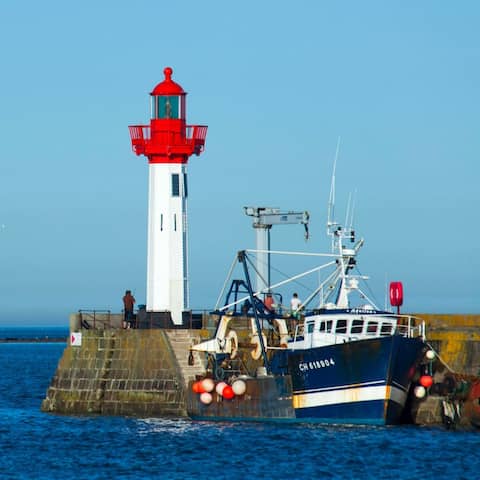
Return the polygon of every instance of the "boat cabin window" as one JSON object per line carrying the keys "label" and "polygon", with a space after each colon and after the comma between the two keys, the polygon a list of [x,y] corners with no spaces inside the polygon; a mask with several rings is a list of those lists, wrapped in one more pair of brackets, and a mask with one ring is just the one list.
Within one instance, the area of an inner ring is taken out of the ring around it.
{"label": "boat cabin window", "polygon": [[314,329],[314,324],[315,323],[311,322],[307,324],[307,332],[309,333],[313,333]]}
{"label": "boat cabin window", "polygon": [[383,322],[381,326],[381,335],[389,335],[392,333],[392,329],[393,325],[389,322]]}
{"label": "boat cabin window", "polygon": [[367,327],[367,334],[376,334],[378,326],[378,322],[374,321],[369,321]]}
{"label": "boat cabin window", "polygon": [[351,328],[351,332],[352,334],[354,333],[359,334],[357,333],[362,333],[363,327],[363,320],[355,319],[357,320],[353,320]]}
{"label": "boat cabin window", "polygon": [[336,323],[336,328],[335,333],[338,334],[346,334],[347,330],[347,320],[343,319],[339,319]]}
{"label": "boat cabin window", "polygon": [[333,321],[331,320],[327,320],[329,321],[322,321],[320,324],[320,326],[319,331],[322,332],[330,333],[332,328]]}

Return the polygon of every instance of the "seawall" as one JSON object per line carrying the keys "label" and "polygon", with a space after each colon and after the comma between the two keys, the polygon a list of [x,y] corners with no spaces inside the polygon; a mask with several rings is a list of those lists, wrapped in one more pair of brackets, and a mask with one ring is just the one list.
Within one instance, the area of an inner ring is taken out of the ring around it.
{"label": "seawall", "polygon": [[194,378],[197,369],[201,368],[197,358],[196,366],[188,366],[188,351],[192,342],[198,341],[195,333],[187,330],[143,330],[109,328],[105,329],[81,329],[81,345],[74,346],[70,338],[56,371],[41,407],[42,411],[70,414],[130,415],[135,416],[186,416],[186,407],[184,393],[188,381]]}
{"label": "seawall", "polygon": [[429,389],[426,397],[413,400],[410,411],[412,420],[418,425],[432,425],[443,424],[450,428],[457,427],[463,428],[480,427],[480,315],[474,314],[417,314],[426,322],[427,330],[427,341],[437,353],[437,357],[431,366],[434,384]]}
{"label": "seawall", "polygon": [[446,369],[469,375],[480,375],[480,315],[476,314],[418,314],[417,316],[421,318],[426,322],[427,340],[438,353]]}
{"label": "seawall", "polygon": [[[87,329],[78,314],[71,315],[71,332],[82,332],[82,342],[80,346],[73,346],[71,337],[68,342],[41,407],[43,411],[70,414],[88,414],[150,416],[186,416],[186,389],[190,380],[203,373],[203,358],[196,352],[193,366],[189,365],[188,358],[190,346],[209,336],[207,330],[175,329],[121,329],[121,315],[96,316],[95,325],[90,321]],[[452,371],[465,375],[475,376],[480,374],[480,315],[458,315],[418,314],[426,321],[428,341],[438,353],[440,359],[435,362],[437,379]],[[443,422],[441,403],[444,397],[431,395],[417,403],[413,416],[414,422],[422,424],[435,424]],[[212,328],[211,319],[205,318],[203,324]]]}

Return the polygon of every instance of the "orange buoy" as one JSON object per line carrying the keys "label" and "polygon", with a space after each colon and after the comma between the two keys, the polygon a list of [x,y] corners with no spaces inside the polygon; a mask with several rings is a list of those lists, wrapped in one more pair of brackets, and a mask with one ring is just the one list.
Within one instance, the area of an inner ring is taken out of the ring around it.
{"label": "orange buoy", "polygon": [[192,384],[192,390],[193,392],[201,394],[201,393],[205,392],[205,391],[202,385],[202,381],[197,381]]}

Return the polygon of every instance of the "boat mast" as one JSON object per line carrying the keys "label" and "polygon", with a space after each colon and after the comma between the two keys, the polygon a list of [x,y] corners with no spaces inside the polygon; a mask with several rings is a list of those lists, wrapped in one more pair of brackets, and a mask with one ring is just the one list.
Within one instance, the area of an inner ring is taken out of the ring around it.
{"label": "boat mast", "polygon": [[[335,202],[335,187],[336,179],[335,181],[337,159],[338,159],[340,143],[340,135],[337,141],[336,151],[334,159],[334,163],[332,173],[331,184],[328,204],[327,225],[327,235],[331,236],[333,235],[333,231],[338,225],[334,220],[335,212],[334,214]],[[332,252],[334,249],[334,240],[332,237]]]}
{"label": "boat mast", "polygon": [[335,302],[336,306],[342,308],[349,308],[349,303],[348,294],[351,289],[356,287],[357,283],[352,280],[352,286],[347,285],[348,273],[351,268],[355,265],[355,256],[363,244],[363,240],[359,241],[353,248],[346,248],[343,242],[349,239],[353,244],[355,241],[355,232],[353,228],[353,219],[355,203],[355,197],[351,201],[351,194],[349,197],[345,223],[344,227],[335,221],[335,198],[336,176],[336,167],[339,155],[340,141],[340,137],[338,137],[332,173],[331,184],[328,206],[327,225],[327,233],[331,238],[331,245],[332,253],[337,253],[339,257],[337,261],[337,275],[336,279],[340,282]]}

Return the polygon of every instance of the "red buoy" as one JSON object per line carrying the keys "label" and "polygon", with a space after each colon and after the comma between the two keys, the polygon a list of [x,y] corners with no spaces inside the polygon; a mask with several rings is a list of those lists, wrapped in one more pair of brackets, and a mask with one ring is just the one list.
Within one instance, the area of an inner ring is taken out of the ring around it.
{"label": "red buoy", "polygon": [[423,387],[427,388],[431,387],[433,383],[433,379],[432,376],[428,375],[422,375],[419,380],[419,382]]}
{"label": "red buoy", "polygon": [[230,385],[226,385],[223,389],[222,395],[225,399],[229,400],[234,398],[235,394],[231,386]]}

